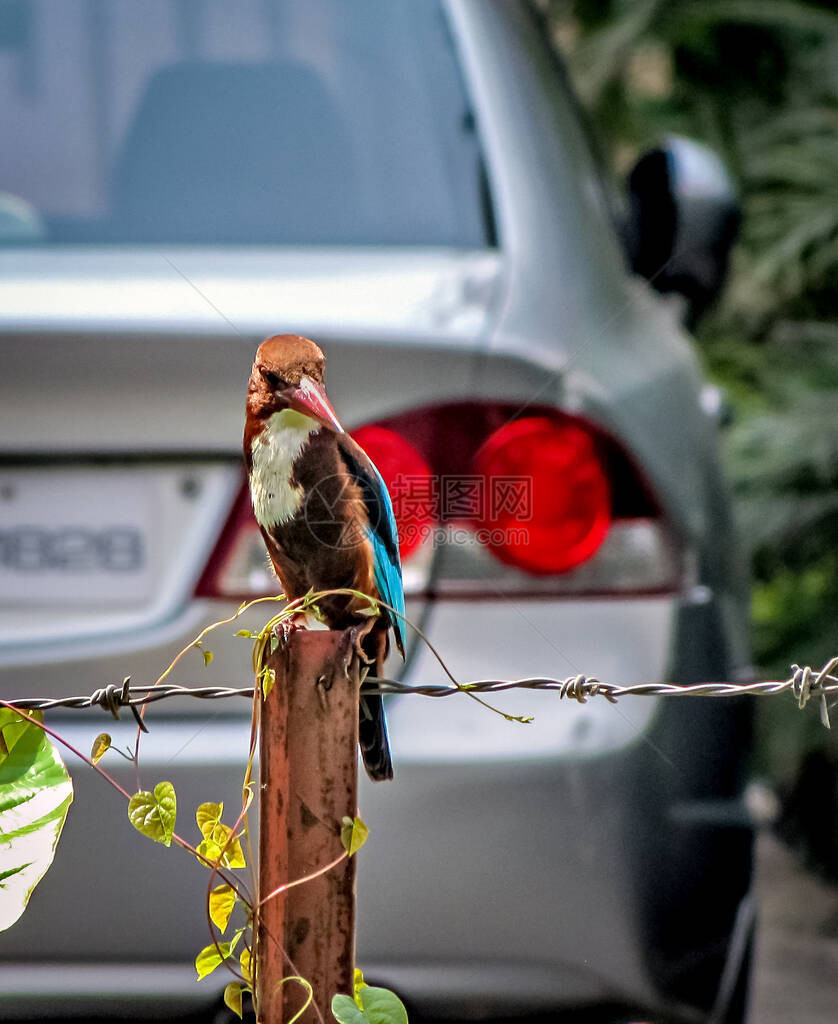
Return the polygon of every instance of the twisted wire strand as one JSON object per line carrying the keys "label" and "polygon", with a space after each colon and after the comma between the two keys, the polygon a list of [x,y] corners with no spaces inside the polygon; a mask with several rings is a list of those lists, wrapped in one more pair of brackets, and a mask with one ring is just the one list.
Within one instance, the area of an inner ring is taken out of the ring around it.
{"label": "twisted wire strand", "polygon": [[[454,686],[445,684],[409,685],[392,679],[367,677],[361,688],[362,693],[418,695],[435,698],[451,696],[458,693],[495,693],[518,689],[541,690],[556,693],[560,699],[571,699],[584,704],[590,698],[600,696],[612,703],[625,696],[670,697],[705,697],[768,696],[790,691],[801,710],[813,699],[819,700],[822,721],[829,728],[827,695],[838,693],[838,676],[832,674],[838,665],[838,657],[833,657],[818,672],[809,666],[792,665],[790,677],[783,681],[766,681],[744,684],[721,682],[691,684],[647,683],[619,686],[579,674],[561,679],[530,677],[513,680],[479,680]],[[170,698],[227,699],[234,697],[253,697],[254,687],[159,685],[131,685],[129,676],[120,684],[109,684],[86,696],[72,696],[57,698],[19,698],[4,702],[21,710],[81,709],[100,707],[118,719],[120,709],[130,709],[139,722],[138,707]]]}
{"label": "twisted wire strand", "polygon": [[9,700],[4,702],[21,710],[49,710],[57,708],[85,709],[93,707],[100,707],[118,719],[118,711],[122,708],[135,709],[141,706],[174,697],[189,697],[203,699],[224,699],[236,696],[253,697],[254,686],[236,688],[220,686],[191,687],[172,684],[150,685],[130,685],[130,676],[122,684],[110,684],[96,690],[89,696],[73,696],[58,698],[24,698]]}

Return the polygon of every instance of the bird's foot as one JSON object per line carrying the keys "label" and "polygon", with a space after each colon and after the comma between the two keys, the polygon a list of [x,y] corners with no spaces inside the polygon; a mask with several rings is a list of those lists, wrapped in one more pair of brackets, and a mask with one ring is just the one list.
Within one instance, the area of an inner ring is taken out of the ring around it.
{"label": "bird's foot", "polygon": [[348,628],[343,631],[340,643],[340,662],[343,668],[344,674],[348,676],[352,662],[357,659],[359,663],[361,680],[365,677],[373,661],[363,647],[363,642],[373,623],[373,619]]}
{"label": "bird's foot", "polygon": [[358,657],[362,664],[366,666],[372,664],[373,660],[364,648],[363,643],[376,621],[374,618],[367,618],[365,621],[349,628],[344,632],[348,639],[349,652],[354,652]]}
{"label": "bird's foot", "polygon": [[292,635],[297,631],[306,628],[306,620],[304,614],[294,614],[282,620],[274,626],[273,631],[278,640],[278,650],[285,652],[289,646]]}

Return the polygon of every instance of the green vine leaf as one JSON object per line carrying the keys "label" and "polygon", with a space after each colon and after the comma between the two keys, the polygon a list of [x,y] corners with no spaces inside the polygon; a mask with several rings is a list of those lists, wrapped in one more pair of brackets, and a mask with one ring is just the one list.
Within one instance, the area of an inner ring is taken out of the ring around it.
{"label": "green vine leaf", "polygon": [[239,960],[242,974],[248,986],[252,985],[251,952],[249,949],[245,948],[241,952]]}
{"label": "green vine leaf", "polygon": [[8,758],[16,744],[27,732],[31,728],[29,720],[43,722],[43,714],[39,711],[28,711],[22,716],[11,710],[3,708],[0,712],[0,766]]}
{"label": "green vine leaf", "polygon": [[225,1004],[237,1017],[242,1018],[242,1002],[243,986],[238,982],[229,982],[224,990],[223,999]]}
{"label": "green vine leaf", "polygon": [[354,855],[363,845],[366,841],[369,835],[369,829],[360,817],[351,818],[347,816],[343,816],[341,824],[341,840],[343,845],[350,857]]}
{"label": "green vine leaf", "polygon": [[[232,829],[214,819],[208,819],[203,821],[203,825],[199,819],[199,826],[204,836],[203,841],[197,846],[196,851],[202,861],[206,860],[214,864],[219,862],[223,867],[234,868],[245,868],[246,863],[240,841],[237,836],[228,842],[232,833]],[[223,805],[205,805],[198,809],[215,806],[219,808]]]}
{"label": "green vine leaf", "polygon": [[262,671],[262,686],[263,698],[266,699],[276,683],[276,673],[273,668],[265,667]]}
{"label": "green vine leaf", "polygon": [[107,751],[112,746],[112,740],[110,735],[106,733],[101,733],[95,738],[91,751],[91,759],[94,765],[98,763]]}
{"label": "green vine leaf", "polygon": [[206,866],[210,867],[219,863],[221,852],[221,848],[211,840],[205,838],[196,848],[196,855],[201,863]]}
{"label": "green vine leaf", "polygon": [[207,667],[212,663],[214,656],[211,650],[204,649],[202,641],[199,639],[192,645],[199,650],[202,655],[205,667]]}
{"label": "green vine leaf", "polygon": [[211,835],[213,829],[220,821],[224,806],[223,802],[219,803],[206,802],[199,805],[196,811],[196,821],[200,830],[202,835],[206,838]]}
{"label": "green vine leaf", "polygon": [[209,914],[212,921],[222,934],[226,931],[232,911],[236,901],[236,893],[230,885],[224,884],[212,890],[209,896],[208,905]]}
{"label": "green vine leaf", "polygon": [[360,972],[356,970],[355,983],[355,998],[345,995],[334,995],[331,1006],[332,1012],[339,1024],[408,1024],[407,1013],[403,1003],[396,994],[389,990],[366,985],[361,974],[359,985],[358,978]]}
{"label": "green vine leaf", "polygon": [[176,795],[174,787],[171,782],[164,781],[157,784],[153,792],[139,791],[130,798],[128,809],[129,820],[135,829],[152,840],[168,847],[171,843],[176,821]]}
{"label": "green vine leaf", "polygon": [[200,951],[195,960],[195,965],[199,980],[213,972],[223,961],[232,955],[241,938],[244,929],[239,929],[229,941],[224,941],[216,944],[210,944]]}
{"label": "green vine leaf", "polygon": [[233,833],[230,827],[219,823],[213,831],[212,840],[222,850],[226,845],[226,850],[222,857],[222,865],[231,868],[245,868],[246,864],[241,844],[237,836],[228,842]]}
{"label": "green vine leaf", "polygon": [[360,998],[360,990],[367,986],[362,970],[356,967],[354,970],[353,979],[354,1000],[359,1009],[362,1009],[362,1004]]}
{"label": "green vine leaf", "polygon": [[339,1024],[369,1024],[369,1023],[363,1012],[356,1004],[351,996],[339,994],[333,997],[331,1005],[332,1012]]}
{"label": "green vine leaf", "polygon": [[73,796],[72,783],[56,748],[48,736],[34,721],[41,721],[40,712],[22,717],[9,709],[0,708],[0,878],[0,931],[7,929],[23,914],[33,890],[50,866]]}
{"label": "green vine leaf", "polygon": [[197,980],[200,980],[213,972],[230,954],[231,946],[231,942],[220,942],[217,949],[215,944],[209,945],[200,951],[195,960],[195,966],[197,973]]}
{"label": "green vine leaf", "polygon": [[256,639],[258,634],[254,634],[251,630],[247,629],[240,629],[233,635],[237,637],[242,637],[250,639]]}
{"label": "green vine leaf", "polygon": [[371,1024],[408,1024],[408,1018],[406,1008],[397,995],[388,989],[370,986],[366,986],[360,991],[360,996],[364,1015]]}

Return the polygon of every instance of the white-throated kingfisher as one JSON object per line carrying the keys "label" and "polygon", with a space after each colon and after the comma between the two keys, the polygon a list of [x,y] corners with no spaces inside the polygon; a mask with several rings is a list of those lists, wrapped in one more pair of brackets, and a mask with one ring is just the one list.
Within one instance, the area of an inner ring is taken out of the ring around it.
{"label": "white-throated kingfisher", "polygon": [[[363,450],[345,433],[324,389],[325,355],[313,341],[297,335],[278,335],[265,340],[257,351],[248,386],[244,440],[244,453],[253,508],[276,573],[289,601],[302,598],[309,592],[350,588],[405,613],[397,530],[391,500],[381,475]],[[391,627],[397,647],[404,658],[404,626],[400,616],[382,607],[379,617],[368,616],[370,602],[351,595],[330,595],[317,601],[325,623],[335,630],[357,629],[361,650],[380,676],[388,648],[388,635]],[[373,781],[391,779],[393,772],[381,696],[363,696],[359,712],[359,738],[364,765]]]}

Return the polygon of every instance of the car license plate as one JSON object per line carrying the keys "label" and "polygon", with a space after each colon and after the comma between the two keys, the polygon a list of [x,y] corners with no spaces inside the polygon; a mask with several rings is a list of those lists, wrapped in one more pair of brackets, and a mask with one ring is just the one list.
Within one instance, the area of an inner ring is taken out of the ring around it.
{"label": "car license plate", "polygon": [[151,552],[153,512],[152,493],[144,474],[121,469],[50,468],[0,470],[0,603],[17,606],[92,605],[135,605],[148,599],[153,581]]}

